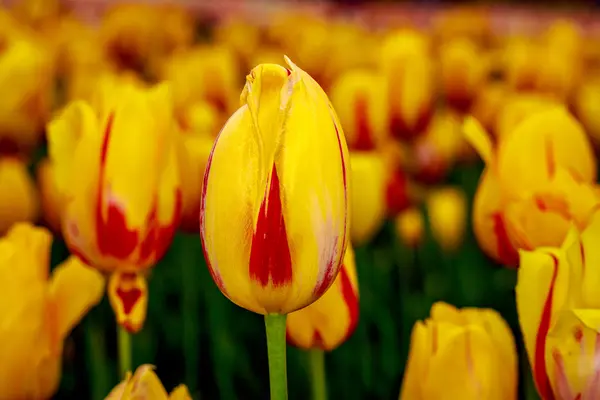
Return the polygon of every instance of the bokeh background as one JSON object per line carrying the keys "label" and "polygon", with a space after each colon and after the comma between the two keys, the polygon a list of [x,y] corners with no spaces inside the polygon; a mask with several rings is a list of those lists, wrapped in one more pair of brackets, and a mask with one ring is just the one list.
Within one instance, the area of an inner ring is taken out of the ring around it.
{"label": "bokeh background", "polygon": [[[2,136],[2,159],[16,157],[27,163],[32,193],[43,207],[34,206],[24,212],[24,218],[52,226],[38,167],[47,155],[43,137],[44,123],[81,89],[82,93],[106,63],[114,70],[151,82],[161,80],[161,67],[179,52],[195,49],[220,59],[212,64],[201,59],[179,78],[194,86],[215,84],[214,91],[196,95],[212,105],[215,116],[208,134],[215,135],[236,101],[248,70],[262,60],[282,63],[285,53],[329,90],[337,77],[354,68],[376,68],[373,55],[386,34],[396,28],[415,27],[423,30],[437,45],[455,35],[471,39],[478,50],[474,63],[486,63],[487,73],[478,83],[466,108],[455,109],[447,102],[443,91],[436,90],[435,110],[453,115],[437,132],[425,129],[421,141],[407,145],[406,178],[413,186],[401,186],[406,199],[422,217],[423,225],[411,225],[415,230],[401,231],[397,219],[390,217],[380,224],[368,242],[355,247],[360,289],[360,320],[354,335],[338,349],[326,355],[327,379],[331,399],[395,399],[399,394],[413,323],[428,316],[431,305],[441,299],[457,306],[489,307],[498,310],[513,329],[520,354],[520,399],[536,399],[518,327],[514,295],[517,271],[492,262],[479,248],[471,227],[471,207],[483,163],[463,142],[460,131],[461,118],[477,106],[494,114],[494,107],[483,98],[491,84],[507,81],[504,52],[513,37],[540,37],[556,20],[577,31],[584,50],[585,76],[566,88],[569,105],[596,72],[600,54],[600,22],[593,2],[521,5],[499,4],[453,4],[433,1],[411,4],[389,1],[374,2],[190,1],[171,2],[155,22],[145,19],[141,8],[119,8],[116,1],[5,1],[6,12],[39,35],[39,45],[54,53],[50,77],[52,83],[41,96],[52,98],[42,113],[20,110],[29,118],[37,118],[33,129],[40,139],[21,147]],[[178,232],[166,256],[150,273],[148,316],[143,330],[133,338],[133,365],[154,364],[167,390],[185,382],[195,399],[266,399],[269,386],[263,318],[234,305],[219,292],[206,269],[198,234]],[[118,382],[114,314],[105,298],[72,333],[65,344],[63,375],[57,399],[103,399]],[[289,346],[288,351],[289,396],[291,400],[310,398],[307,354]],[[458,188],[466,200],[464,209],[451,207],[432,214],[426,195],[439,186]],[[9,220],[16,214],[6,197],[10,178],[0,173],[0,217]],[[58,233],[52,247],[53,266],[68,257],[68,250]],[[0,61],[0,80],[3,93],[11,90],[13,82],[1,80],[6,74]],[[452,250],[443,244],[444,234],[459,242]],[[449,232],[435,232],[435,226],[454,226]],[[3,56],[3,28],[0,24],[0,60]],[[439,53],[434,52],[433,63],[439,63]],[[159,38],[166,45],[157,52]],[[93,37],[92,31],[101,32],[100,39]],[[359,190],[377,190],[367,185]],[[87,69],[78,64],[90,61]]]}

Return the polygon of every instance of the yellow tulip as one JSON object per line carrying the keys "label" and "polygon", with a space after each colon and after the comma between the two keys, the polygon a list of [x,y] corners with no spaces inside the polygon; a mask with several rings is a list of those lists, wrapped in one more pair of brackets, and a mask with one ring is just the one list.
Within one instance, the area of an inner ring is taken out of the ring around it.
{"label": "yellow tulip", "polygon": [[350,233],[353,245],[360,246],[370,241],[380,230],[385,220],[387,209],[386,191],[388,180],[388,173],[384,159],[378,152],[350,152],[350,158],[351,174],[349,179],[352,183],[351,198]]}
{"label": "yellow tulip", "polygon": [[326,351],[332,351],[348,339],[354,331],[358,322],[359,312],[358,281],[353,251],[351,245],[348,245],[340,271],[331,287],[325,293],[322,297],[310,305],[298,311],[291,313],[287,316],[287,343],[306,350],[313,349],[318,349]]}
{"label": "yellow tulip", "polygon": [[182,384],[178,386],[169,394],[168,394],[160,380],[155,373],[152,366],[146,364],[137,368],[133,376],[130,371],[124,380],[111,391],[105,400],[193,400],[186,386]]}
{"label": "yellow tulip", "polygon": [[466,38],[457,38],[446,42],[442,44],[439,50],[441,80],[442,90],[449,104],[454,107],[462,111],[468,110],[474,97],[484,84],[488,70],[485,58],[475,42]]}
{"label": "yellow tulip", "polygon": [[486,163],[474,201],[473,212],[474,231],[481,247],[491,256],[509,265],[516,265],[518,261],[516,250],[521,248],[530,249],[545,245],[556,245],[561,243],[571,222],[584,226],[592,210],[599,202],[598,194],[593,184],[596,179],[596,162],[589,141],[577,121],[561,107],[555,107],[534,114],[526,118],[511,132],[500,139],[494,152],[489,138],[473,119],[465,124],[465,132]]}
{"label": "yellow tulip", "polygon": [[432,305],[430,318],[416,323],[412,331],[409,356],[404,377],[400,396],[400,400],[427,400],[431,399],[464,400],[517,400],[518,365],[514,338],[508,325],[496,311],[489,309],[465,308],[460,310],[446,303],[439,302]]}
{"label": "yellow tulip", "polygon": [[516,93],[505,97],[504,102],[497,114],[493,130],[497,138],[501,138],[513,131],[526,118],[538,112],[546,110],[554,106],[560,105],[554,98],[540,94],[526,93]]}
{"label": "yellow tulip", "polygon": [[402,30],[390,34],[386,37],[382,45],[380,57],[380,66],[386,79],[388,110],[388,128],[392,134],[401,139],[412,138],[420,133],[426,128],[432,112],[434,93],[434,69],[428,40],[424,35],[418,32],[409,30]]}
{"label": "yellow tulip", "polygon": [[434,190],[428,197],[426,201],[430,224],[433,237],[443,250],[450,252],[455,250],[462,244],[464,236],[467,219],[467,200],[464,192],[458,188],[454,187],[442,187]]}
{"label": "yellow tulip", "polygon": [[44,123],[49,116],[53,93],[53,67],[50,55],[41,44],[25,37],[19,37],[5,43],[6,48],[0,53],[0,87],[9,88],[0,97],[0,141],[18,150],[27,151],[34,147],[42,137]]}
{"label": "yellow tulip", "polygon": [[61,234],[61,219],[64,212],[65,199],[63,194],[58,190],[54,176],[54,170],[53,163],[48,159],[43,159],[38,165],[36,173],[36,178],[38,185],[38,189],[40,193],[40,199],[42,215],[44,221],[51,230],[56,234]]}
{"label": "yellow tulip", "polygon": [[39,196],[34,183],[27,170],[27,166],[22,162],[16,159],[5,157],[7,158],[0,158],[0,186],[1,190],[0,203],[0,235],[6,233],[11,226],[18,222],[31,222],[35,221],[38,215],[39,207]]}
{"label": "yellow tulip", "polygon": [[345,132],[350,149],[359,150],[373,150],[384,145],[388,131],[386,124],[387,120],[385,112],[386,103],[385,96],[385,89],[383,77],[376,73],[364,70],[354,70],[345,73],[334,82],[330,91],[331,101],[337,112]]}
{"label": "yellow tulip", "polygon": [[95,103],[73,102],[48,125],[49,150],[57,187],[66,198],[62,224],[63,234],[71,252],[80,256],[90,265],[112,274],[109,283],[108,293],[119,324],[131,331],[139,331],[145,318],[147,295],[144,271],[155,264],[167,250],[179,221],[181,210],[181,195],[170,93],[167,84],[147,89],[131,84],[105,82],[100,85]]}
{"label": "yellow tulip", "polygon": [[534,378],[540,397],[544,400],[575,399],[599,399],[598,373],[600,369],[597,362],[600,346],[598,339],[600,332],[600,297],[597,289],[600,282],[600,274],[596,267],[600,259],[597,243],[600,239],[600,212],[597,211],[585,229],[571,228],[561,247],[544,247],[529,251],[521,251],[516,296],[520,325]]}
{"label": "yellow tulip", "polygon": [[312,78],[286,58],[291,69],[272,64],[259,65],[251,71],[241,96],[241,106],[230,118],[219,135],[210,156],[205,174],[200,213],[200,231],[206,259],[213,279],[224,294],[237,305],[261,314],[285,314],[307,306],[319,298],[333,282],[339,270],[349,237],[348,215],[349,211],[348,153],[342,129],[327,96]]}
{"label": "yellow tulip", "polygon": [[400,213],[395,219],[395,228],[397,237],[406,245],[410,247],[417,247],[422,241],[424,234],[424,223],[422,214],[419,209],[415,207],[411,207]]}
{"label": "yellow tulip", "polygon": [[495,130],[495,126],[498,116],[504,105],[509,94],[509,90],[505,82],[492,82],[483,86],[483,88],[477,93],[469,113],[480,122],[484,128],[495,135],[498,135]]}
{"label": "yellow tulip", "polygon": [[73,328],[93,306],[101,300],[104,289],[104,279],[100,273],[87,267],[76,257],[71,257],[56,268],[50,276],[49,262],[52,237],[48,231],[22,222],[13,226],[6,236],[0,238],[0,289],[3,299],[0,303],[0,338],[4,347],[0,355],[0,391],[5,399],[30,399],[51,398],[58,388],[60,380],[63,342]]}
{"label": "yellow tulip", "polygon": [[577,116],[586,129],[587,133],[596,145],[600,144],[600,79],[596,77],[582,84],[576,94],[574,101],[575,112]]}
{"label": "yellow tulip", "polygon": [[506,43],[503,49],[502,59],[503,71],[506,77],[506,81],[510,88],[517,91],[530,90],[535,88],[537,78],[540,67],[539,63],[542,56],[542,50],[539,45],[532,41],[530,38],[518,36],[519,37],[510,38]]}
{"label": "yellow tulip", "polygon": [[[260,28],[257,24],[238,18],[234,18],[222,22],[217,25],[214,34],[216,42],[229,48],[236,54],[240,61],[247,66],[252,67],[259,64],[248,65],[260,44],[261,34]],[[277,60],[281,57],[279,54]]]}
{"label": "yellow tulip", "polygon": [[447,11],[440,12],[433,20],[433,31],[437,39],[443,42],[457,38],[466,38],[484,44],[489,41],[492,32],[491,21],[485,10],[481,9],[464,7],[451,8]]}

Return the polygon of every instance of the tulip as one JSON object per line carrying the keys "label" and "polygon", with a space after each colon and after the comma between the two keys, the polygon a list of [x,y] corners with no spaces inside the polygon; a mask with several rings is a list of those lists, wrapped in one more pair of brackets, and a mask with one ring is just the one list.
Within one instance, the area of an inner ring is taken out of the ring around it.
{"label": "tulip", "polygon": [[311,304],[325,292],[337,275],[348,240],[348,155],[343,133],[336,115],[325,94],[312,78],[286,58],[291,69],[272,64],[259,65],[251,71],[241,96],[242,105],[226,123],[216,141],[206,168],[201,200],[200,229],[205,255],[212,277],[222,292],[237,305],[260,314],[286,314]]}
{"label": "tulip", "polygon": [[499,261],[513,266],[518,263],[517,250],[561,244],[570,223],[585,226],[592,211],[599,202],[598,193],[593,184],[596,179],[596,163],[589,141],[575,119],[563,109],[559,107],[533,114],[520,123],[513,131],[501,139],[493,152],[490,140],[472,119],[465,124],[465,132],[486,163],[486,168],[480,179],[473,207],[473,226],[478,242],[485,252]]}
{"label": "tulip", "polygon": [[36,173],[36,178],[40,195],[40,199],[42,215],[44,221],[51,230],[56,234],[61,234],[61,221],[64,210],[65,199],[63,194],[58,190],[54,176],[54,167],[52,162],[48,159],[43,159],[38,165]]}
{"label": "tulip", "polygon": [[65,8],[62,2],[58,0],[21,0],[14,3],[12,10],[15,16],[24,23],[36,29],[41,29],[58,20],[65,10]]}
{"label": "tulip", "polygon": [[542,51],[538,45],[528,38],[524,37],[514,37],[507,41],[503,50],[502,60],[503,70],[508,86],[515,91],[531,90],[535,88]]}
{"label": "tulip", "polygon": [[325,351],[332,351],[348,339],[354,331],[358,322],[359,311],[358,296],[358,282],[353,250],[349,244],[345,254],[343,264],[337,277],[332,285],[322,297],[307,307],[289,314],[287,320],[287,339],[288,343],[305,350],[318,349]]}
{"label": "tulip", "polygon": [[[249,65],[252,58],[259,46],[260,42],[261,34],[260,28],[257,24],[237,18],[220,22],[217,26],[214,33],[216,42],[229,48],[234,52],[240,61],[247,65]],[[281,59],[279,54],[277,60]],[[257,63],[250,66],[258,65]]]}
{"label": "tulip", "polygon": [[186,386],[182,384],[178,386],[168,395],[162,383],[153,370],[152,366],[146,364],[138,367],[133,375],[128,371],[126,379],[114,388],[104,400],[193,400]]}
{"label": "tulip", "polygon": [[16,159],[10,158],[0,158],[0,188],[2,188],[0,199],[0,235],[6,233],[11,226],[18,222],[31,222],[35,221],[38,215],[39,203],[39,196],[34,183],[27,170],[27,166],[22,162]]}
{"label": "tulip", "polygon": [[578,118],[584,126],[591,139],[596,145],[600,144],[600,79],[596,77],[581,85],[575,96],[574,104],[575,112]]}
{"label": "tulip", "polygon": [[388,172],[383,158],[378,152],[351,152],[350,157],[351,174],[349,179],[352,183],[351,199],[350,233],[352,242],[357,246],[367,243],[379,232],[385,220],[387,208],[387,202]]}
{"label": "tulip", "polygon": [[77,257],[71,257],[55,268],[50,277],[49,261],[52,236],[43,228],[34,227],[26,223],[20,223],[13,226],[6,236],[0,238],[0,288],[3,300],[0,304],[0,339],[4,346],[0,356],[0,391],[5,399],[30,399],[51,398],[58,388],[60,381],[63,343],[72,329],[94,305],[100,301],[104,290],[104,279],[98,272],[85,266]]}
{"label": "tulip", "polygon": [[429,121],[432,112],[434,92],[433,88],[434,70],[428,42],[423,34],[408,30],[402,30],[388,36],[382,45],[380,59],[380,65],[384,75],[387,87],[388,117],[389,129],[392,134],[401,139],[409,139],[413,138],[425,129]]}
{"label": "tulip", "polygon": [[424,236],[424,223],[422,214],[418,208],[414,207],[410,207],[398,215],[395,219],[395,229],[397,237],[407,246],[415,248],[421,243]]}
{"label": "tulip", "polygon": [[462,111],[467,110],[470,106],[473,99],[485,82],[487,71],[486,61],[477,45],[471,40],[463,38],[458,38],[445,42],[439,50],[440,63],[441,69],[441,81],[442,89],[449,104]]}
{"label": "tulip", "polygon": [[481,43],[487,42],[491,37],[492,32],[491,25],[491,20],[484,10],[473,8],[460,7],[441,12],[433,19],[433,29],[435,37],[443,42],[458,38],[466,38]]}
{"label": "tulip", "polygon": [[600,212],[596,211],[589,224],[583,230],[573,226],[560,247],[546,247],[520,252],[520,265],[516,290],[517,307],[520,325],[537,389],[542,400],[575,399],[595,399],[600,397],[600,386],[598,358],[600,347],[598,340],[600,333],[600,299],[597,288],[600,283],[600,276],[596,267],[600,256],[597,244],[600,239]]}
{"label": "tulip", "polygon": [[493,82],[487,84],[477,93],[471,108],[470,113],[474,118],[478,120],[485,129],[498,135],[495,129],[496,121],[509,93],[507,85],[503,82]]}
{"label": "tulip", "polygon": [[200,101],[192,104],[184,110],[184,112],[179,119],[179,123],[184,133],[198,134],[215,139],[219,132],[220,126],[218,125],[219,121],[219,116],[218,112],[214,106],[208,102],[204,101]]}
{"label": "tulip", "polygon": [[400,395],[401,400],[447,399],[451,400],[484,399],[517,400],[518,365],[514,338],[508,325],[496,311],[489,309],[465,308],[460,310],[446,303],[439,302],[432,305],[430,318],[424,321],[418,321],[413,328],[410,345],[410,350]]}
{"label": "tulip", "polygon": [[387,134],[385,107],[385,90],[383,78],[375,73],[363,70],[354,70],[346,73],[337,79],[331,89],[331,100],[337,112],[345,132],[349,147],[356,150],[372,150],[383,145]]}
{"label": "tulip", "polygon": [[106,82],[100,85],[96,103],[73,102],[48,125],[49,152],[58,189],[65,197],[62,225],[63,235],[71,252],[81,257],[86,263],[110,274],[108,294],[119,324],[132,333],[141,329],[146,314],[147,290],[144,273],[163,256],[169,245],[179,221],[181,210],[181,194],[175,142],[173,135],[174,127],[168,86],[163,84],[151,89],[146,89],[130,83]]}
{"label": "tulip", "polygon": [[543,95],[530,93],[517,93],[505,98],[504,103],[497,114],[494,129],[493,129],[497,138],[501,138],[511,132],[524,120],[535,113],[540,112],[559,105],[557,101],[551,97]]}
{"label": "tulip", "polygon": [[462,243],[464,236],[467,217],[467,200],[464,192],[458,188],[454,187],[442,187],[434,190],[428,197],[426,202],[432,234],[436,241],[444,251],[449,252],[455,251]]}

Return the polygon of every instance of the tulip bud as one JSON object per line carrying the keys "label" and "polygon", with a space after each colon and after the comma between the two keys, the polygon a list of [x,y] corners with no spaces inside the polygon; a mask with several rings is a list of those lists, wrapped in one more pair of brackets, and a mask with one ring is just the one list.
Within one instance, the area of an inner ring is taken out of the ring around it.
{"label": "tulip bud", "polygon": [[467,201],[465,194],[461,189],[454,187],[447,187],[434,190],[429,196],[426,202],[432,234],[436,241],[444,251],[449,252],[455,251],[462,243],[464,236],[467,217],[466,213]]}
{"label": "tulip bud", "polygon": [[484,128],[495,135],[498,135],[494,128],[499,113],[505,103],[508,93],[507,85],[504,83],[493,82],[486,85],[477,93],[473,104],[471,108],[470,113],[473,117],[479,121]]}
{"label": "tulip bud", "polygon": [[55,268],[51,275],[49,262],[52,236],[46,229],[35,227],[27,223],[19,223],[14,225],[6,235],[0,239],[0,289],[2,296],[0,312],[1,339],[8,347],[0,353],[0,392],[5,399],[33,399],[52,398],[60,383],[63,343],[73,328],[93,306],[101,300],[104,289],[104,279],[100,273],[87,267],[76,257],[71,257]]}
{"label": "tulip bud", "polygon": [[400,213],[395,219],[395,228],[397,237],[406,245],[410,247],[418,247],[422,240],[424,235],[424,223],[422,214],[419,209],[415,207],[411,207]]}
{"label": "tulip bud", "polygon": [[517,309],[520,325],[538,393],[542,399],[596,399],[600,396],[598,355],[600,351],[599,337],[600,333],[600,297],[597,289],[600,284],[600,273],[596,267],[600,254],[597,244],[600,239],[600,213],[596,211],[588,226],[583,229],[572,227],[561,246],[541,248],[530,251],[521,251],[516,294]]}
{"label": "tulip bud", "polygon": [[144,271],[155,264],[165,253],[179,224],[182,200],[174,136],[174,122],[168,85],[161,85],[151,89],[140,88],[136,85],[106,82],[100,86],[96,103],[76,102],[70,104],[48,127],[49,151],[54,170],[57,188],[66,198],[62,226],[65,240],[70,250],[90,265],[117,276],[111,277],[109,295],[119,323],[132,332],[141,329],[144,320],[135,318],[146,314],[137,308],[146,305]]}
{"label": "tulip bud", "polygon": [[37,218],[39,206],[39,196],[36,189],[35,184],[30,176],[24,163],[16,159],[15,158],[0,158],[0,186],[2,189],[2,194],[0,197],[0,235],[6,233],[11,226],[18,222],[34,222]]}
{"label": "tulip bud", "polygon": [[306,350],[317,349],[328,351],[334,350],[351,336],[358,322],[359,313],[358,294],[358,282],[353,250],[349,244],[344,257],[344,261],[336,280],[323,296],[312,304],[298,311],[291,313],[287,316],[287,339],[288,343]]}
{"label": "tulip bud", "polygon": [[412,331],[409,356],[402,385],[400,400],[426,399],[471,400],[488,399],[517,400],[518,367],[515,343],[510,328],[496,311],[488,309],[465,308],[460,310],[446,303],[439,302],[432,305],[430,318],[416,323]]}
{"label": "tulip bud", "polygon": [[251,71],[241,96],[242,105],[230,118],[217,138],[206,168],[200,207],[200,232],[206,259],[213,279],[222,292],[235,303],[249,310],[263,314],[275,313],[286,314],[309,305],[323,295],[338,273],[349,237],[348,214],[348,167],[349,157],[343,133],[336,115],[325,93],[311,77],[286,58],[291,69],[272,64],[259,65]]}
{"label": "tulip bud", "polygon": [[49,159],[44,159],[38,165],[36,177],[40,194],[42,215],[44,221],[53,232],[57,234],[61,234],[61,220],[63,213],[65,201],[63,194],[59,192],[54,179],[53,163]]}
{"label": "tulip bud", "polygon": [[367,151],[381,147],[386,139],[387,131],[385,109],[385,90],[383,78],[374,73],[360,70],[354,70],[346,73],[336,80],[330,91],[331,99],[341,121],[350,149]]}
{"label": "tulip bud", "polygon": [[153,370],[153,366],[145,364],[137,368],[133,376],[129,371],[123,381],[113,389],[104,400],[193,400],[186,386],[182,384],[177,386],[169,395],[160,380]]}

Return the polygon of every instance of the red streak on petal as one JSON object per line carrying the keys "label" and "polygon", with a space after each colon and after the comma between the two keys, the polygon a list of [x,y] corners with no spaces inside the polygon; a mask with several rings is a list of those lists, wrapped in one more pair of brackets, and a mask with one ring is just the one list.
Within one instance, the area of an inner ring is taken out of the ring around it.
{"label": "red streak on petal", "polygon": [[493,223],[493,229],[495,237],[496,237],[498,253],[500,260],[510,266],[517,266],[519,262],[518,252],[514,249],[510,241],[502,213],[498,212],[491,216]]}
{"label": "red streak on petal", "polygon": [[559,266],[558,260],[553,254],[549,254],[552,258],[554,265],[554,269],[548,293],[542,312],[540,323],[536,337],[535,349],[533,365],[533,376],[539,393],[542,399],[547,400],[555,400],[554,394],[552,390],[546,368],[545,354],[546,346],[546,339],[550,326],[552,311],[553,294]]}
{"label": "red streak on petal", "polygon": [[342,266],[340,273],[341,292],[345,303],[348,308],[349,316],[349,322],[344,339],[344,341],[348,339],[353,333],[358,323],[359,317],[359,307],[358,296],[352,286],[348,273],[344,267]]}
{"label": "red streak on petal", "polygon": [[[125,214],[120,205],[111,200],[105,198],[104,177],[108,146],[110,139],[112,126],[115,114],[111,113],[108,118],[100,156],[100,170],[98,191],[96,209],[96,225],[97,243],[99,251],[105,255],[109,255],[118,259],[123,259],[128,257],[135,249],[138,243],[138,231],[128,229]],[[106,201],[108,202],[106,219],[102,212]]]}
{"label": "red streak on petal", "polygon": [[586,259],[584,246],[581,240],[579,241],[580,257],[581,255],[582,269],[584,273],[585,271],[586,263]]}
{"label": "red streak on petal", "polygon": [[438,348],[438,331],[436,323],[432,323],[431,328],[432,349],[432,355],[436,355]]}
{"label": "red streak on petal", "polygon": [[[396,111],[392,112],[389,121],[389,131],[397,138],[403,140],[411,140],[423,133],[427,127],[431,119],[432,114],[428,105],[420,111],[414,127],[409,127],[403,117]],[[396,110],[400,110],[402,107],[394,108]]]}
{"label": "red streak on petal", "polygon": [[356,135],[353,146],[357,150],[371,150],[375,147],[372,138],[373,133],[369,125],[368,110],[368,105],[365,97],[361,95],[356,99],[355,106],[355,123]]}
{"label": "red streak on petal", "polygon": [[408,189],[408,180],[405,174],[400,170],[396,170],[389,179],[386,189],[386,200],[388,213],[390,216],[394,216],[398,214],[409,206]]}
{"label": "red streak on petal", "polygon": [[263,200],[259,211],[257,224],[252,238],[249,267],[249,274],[251,278],[264,287],[271,282],[274,287],[288,285],[292,279],[292,262],[283,213],[279,179],[276,167],[273,165],[268,193]]}
{"label": "red streak on petal", "polygon": [[320,333],[318,330],[315,330],[313,335],[312,344],[311,348],[318,348],[324,350],[326,350],[324,342]]}
{"label": "red streak on petal", "polygon": [[550,178],[552,178],[554,175],[556,171],[556,164],[554,150],[551,140],[547,137],[546,136],[545,145],[545,154],[547,167],[547,171]]}
{"label": "red streak on petal", "polygon": [[573,334],[575,339],[578,343],[582,343],[581,342],[583,338],[583,333],[581,327],[576,327]]}
{"label": "red streak on petal", "polygon": [[[142,295],[141,289],[135,287],[130,289],[126,290],[119,286],[116,291],[117,296],[121,299],[121,303],[123,306],[123,311],[127,316],[133,309],[133,308]],[[127,281],[134,282],[136,279],[136,275],[132,273],[125,273],[121,275],[121,281]]]}
{"label": "red streak on petal", "polygon": [[326,267],[323,280],[316,286],[313,292],[313,295],[315,299],[319,298],[324,294],[334,281],[336,277],[334,274],[335,268],[334,270],[334,265],[336,261],[337,247],[336,246]]}

